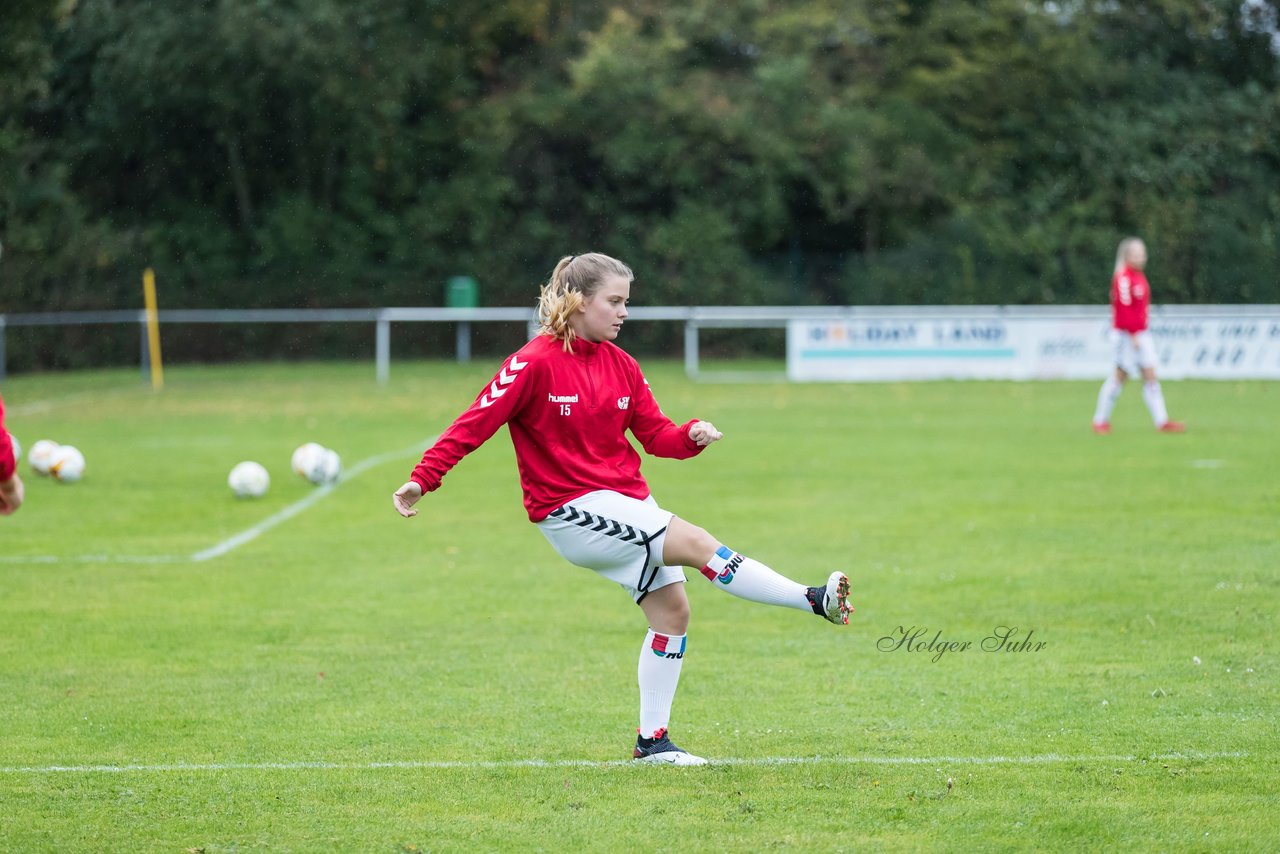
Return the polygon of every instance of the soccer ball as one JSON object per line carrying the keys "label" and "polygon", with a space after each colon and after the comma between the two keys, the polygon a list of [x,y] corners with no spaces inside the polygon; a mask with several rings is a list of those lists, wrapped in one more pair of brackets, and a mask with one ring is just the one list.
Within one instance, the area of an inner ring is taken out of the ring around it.
{"label": "soccer ball", "polygon": [[294,472],[307,480],[315,482],[314,474],[321,464],[325,449],[319,443],[309,442],[298,447],[293,453],[291,461],[291,466]]}
{"label": "soccer ball", "polygon": [[341,473],[341,460],[338,454],[334,451],[314,442],[308,442],[298,447],[292,455],[291,466],[296,473],[315,485],[327,485],[337,481]]}
{"label": "soccer ball", "polygon": [[63,445],[56,448],[48,464],[48,473],[54,476],[58,481],[66,483],[73,483],[78,481],[82,478],[85,467],[85,459],[82,453],[72,445]]}
{"label": "soccer ball", "polygon": [[342,469],[340,456],[333,449],[324,449],[319,464],[310,480],[319,485],[336,483],[341,474]]}
{"label": "soccer ball", "polygon": [[34,443],[28,454],[28,462],[32,469],[39,474],[46,475],[50,474],[50,463],[59,446],[55,441],[43,439]]}
{"label": "soccer ball", "polygon": [[266,469],[259,463],[252,461],[243,461],[234,466],[228,477],[228,485],[237,497],[260,498],[267,492],[270,484],[270,478]]}

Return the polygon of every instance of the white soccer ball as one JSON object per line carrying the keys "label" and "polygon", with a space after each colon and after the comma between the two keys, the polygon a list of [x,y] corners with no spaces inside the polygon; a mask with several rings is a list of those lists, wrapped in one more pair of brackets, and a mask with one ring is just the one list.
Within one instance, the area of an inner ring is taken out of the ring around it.
{"label": "white soccer ball", "polygon": [[228,477],[228,485],[237,497],[259,498],[266,494],[270,484],[270,478],[266,469],[259,463],[252,461],[243,461],[234,466]]}
{"label": "white soccer ball", "polygon": [[85,459],[82,453],[72,445],[62,445],[55,450],[48,464],[48,472],[61,482],[72,483],[79,481],[83,475],[85,467]]}
{"label": "white soccer ball", "polygon": [[16,436],[10,434],[10,438],[15,462],[15,464],[21,460],[22,448],[21,444]]}
{"label": "white soccer ball", "polygon": [[322,445],[314,442],[307,442],[296,449],[293,453],[291,460],[291,466],[294,472],[305,479],[314,482],[315,473],[321,464],[325,449]]}
{"label": "white soccer ball", "polygon": [[49,466],[55,452],[59,446],[56,442],[46,439],[35,441],[28,454],[28,462],[32,469],[39,474],[46,475],[50,473]]}
{"label": "white soccer ball", "polygon": [[308,479],[317,485],[334,484],[340,477],[342,470],[340,456],[331,449],[323,449],[320,461],[313,474]]}

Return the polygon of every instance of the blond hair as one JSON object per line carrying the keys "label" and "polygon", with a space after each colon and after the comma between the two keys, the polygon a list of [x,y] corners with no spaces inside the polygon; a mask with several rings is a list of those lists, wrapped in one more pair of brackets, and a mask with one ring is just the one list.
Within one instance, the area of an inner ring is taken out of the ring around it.
{"label": "blond hair", "polygon": [[635,279],[631,269],[621,261],[600,253],[588,253],[583,255],[563,256],[556,265],[549,280],[541,289],[538,304],[539,333],[547,335],[563,342],[564,351],[572,353],[572,342],[577,336],[570,323],[572,317],[578,310],[599,288],[606,277],[617,275],[625,277],[630,282]]}
{"label": "blond hair", "polygon": [[1121,241],[1118,247],[1113,275],[1117,275],[1123,271],[1127,265],[1129,250],[1136,244],[1144,244],[1141,238],[1131,236],[1126,238]]}

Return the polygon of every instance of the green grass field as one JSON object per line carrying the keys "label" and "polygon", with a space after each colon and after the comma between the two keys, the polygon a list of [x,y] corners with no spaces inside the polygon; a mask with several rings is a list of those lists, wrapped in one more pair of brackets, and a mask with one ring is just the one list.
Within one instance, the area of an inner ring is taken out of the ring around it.
{"label": "green grass field", "polygon": [[[170,368],[161,394],[141,385],[135,371],[12,377],[3,387],[10,429],[29,447],[38,437],[78,445],[89,460],[84,481],[68,486],[34,475],[23,461],[28,503],[0,529],[0,851],[495,851],[1022,850],[1275,851],[1278,842],[1276,613],[1280,612],[1280,384],[1166,382],[1171,411],[1191,427],[1184,436],[1156,435],[1133,385],[1121,400],[1110,438],[1089,432],[1096,383],[953,383],[867,385],[689,384],[676,365],[649,364],[649,377],[668,415],[712,419],[727,438],[694,461],[647,460],[646,474],[660,502],[742,551],[807,584],[847,567],[858,609],[848,629],[722,595],[695,574],[688,583],[694,614],[672,731],[679,744],[712,760],[707,768],[634,767],[625,762],[635,735],[635,666],[645,622],[620,589],[560,560],[524,516],[506,432],[461,464],[411,521],[396,516],[389,500],[425,446],[487,381],[496,364],[398,363],[382,389],[368,364]],[[310,439],[339,450],[351,475],[323,496],[288,470],[292,448]],[[224,478],[240,459],[262,461],[274,479],[265,499],[234,500]],[[892,648],[902,629],[972,646],[944,652]],[[991,653],[981,643],[1004,625],[1044,647]],[[263,523],[290,506],[300,512],[271,526]]]}

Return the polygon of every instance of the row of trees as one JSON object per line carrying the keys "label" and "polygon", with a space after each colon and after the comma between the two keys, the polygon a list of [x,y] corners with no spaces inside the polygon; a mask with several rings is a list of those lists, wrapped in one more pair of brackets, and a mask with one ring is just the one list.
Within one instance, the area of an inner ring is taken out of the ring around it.
{"label": "row of trees", "polygon": [[559,254],[597,248],[630,261],[646,303],[1019,303],[1103,301],[1115,245],[1128,232],[1147,238],[1157,298],[1164,301],[1280,301],[1280,100],[1276,0],[911,0],[681,0],[470,0],[6,0],[0,59],[0,311],[135,307],[141,267],[157,267],[169,307],[439,304],[447,276],[467,272],[482,281],[484,304],[527,304]]}

